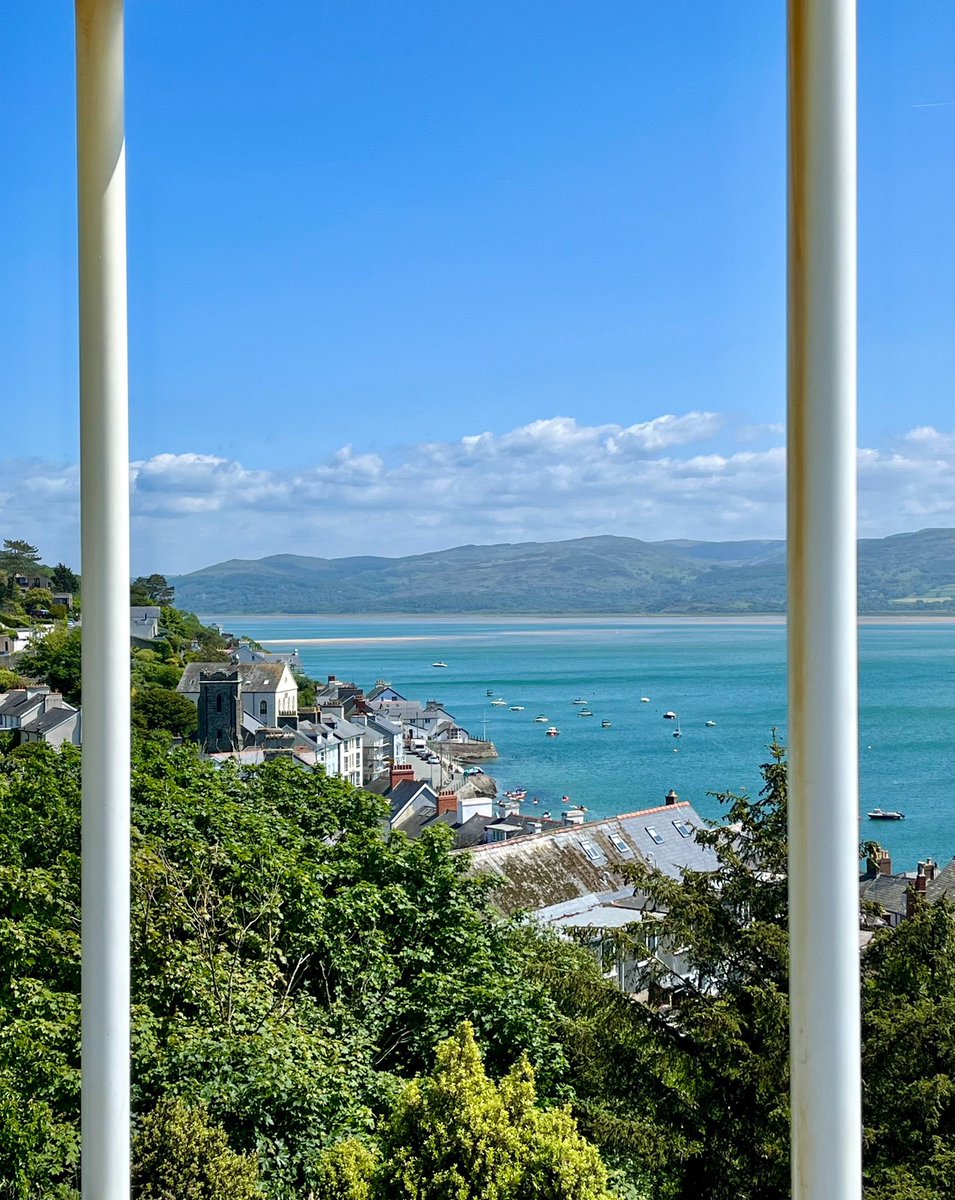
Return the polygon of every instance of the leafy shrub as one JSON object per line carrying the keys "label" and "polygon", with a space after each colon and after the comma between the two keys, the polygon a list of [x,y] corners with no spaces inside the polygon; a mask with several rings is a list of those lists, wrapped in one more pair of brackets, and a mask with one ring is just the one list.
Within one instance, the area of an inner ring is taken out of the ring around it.
{"label": "leafy shrub", "polygon": [[164,1099],[142,1119],[133,1139],[132,1156],[133,1194],[140,1200],[256,1200],[263,1195],[258,1182],[259,1177],[256,1157],[237,1153],[230,1148],[224,1131],[211,1122],[206,1107],[201,1104],[190,1106],[175,1097]]}

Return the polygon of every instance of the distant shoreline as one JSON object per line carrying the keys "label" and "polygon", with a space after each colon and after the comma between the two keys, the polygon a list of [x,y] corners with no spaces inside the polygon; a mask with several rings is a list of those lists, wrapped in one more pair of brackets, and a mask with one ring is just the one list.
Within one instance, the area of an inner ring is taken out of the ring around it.
{"label": "distant shoreline", "polygon": [[[786,615],[781,613],[627,614],[617,612],[599,613],[419,613],[219,613],[199,614],[203,621],[227,621],[237,623],[250,620],[324,621],[329,622],[364,621],[477,621],[506,624],[518,621],[592,623],[614,621],[630,624],[680,624],[708,626],[740,625],[765,626],[786,626]],[[920,613],[861,614],[858,618],[859,626],[942,626],[955,625],[955,614]],[[337,637],[317,641],[355,641],[350,637]],[[423,640],[410,634],[406,640]]]}

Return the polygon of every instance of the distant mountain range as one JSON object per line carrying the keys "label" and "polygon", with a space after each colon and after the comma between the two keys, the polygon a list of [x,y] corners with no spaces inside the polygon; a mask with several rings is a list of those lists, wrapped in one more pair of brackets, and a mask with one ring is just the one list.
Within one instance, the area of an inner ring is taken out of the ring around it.
{"label": "distant mountain range", "polygon": [[[781,613],[785,606],[785,544],[781,541],[643,541],[627,537],[597,536],[558,542],[476,545],[399,558],[357,557],[330,559],[281,554],[256,560],[232,559],[173,579],[178,606],[205,613],[581,613]],[[862,612],[955,611],[955,529],[928,529],[859,542],[859,598]]]}

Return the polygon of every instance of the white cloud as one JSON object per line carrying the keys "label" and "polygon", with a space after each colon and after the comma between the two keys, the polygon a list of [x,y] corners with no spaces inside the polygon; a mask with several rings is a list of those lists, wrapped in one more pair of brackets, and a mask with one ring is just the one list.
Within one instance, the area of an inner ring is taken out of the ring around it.
{"label": "white cloud", "polygon": [[[232,557],[254,557],[285,552],[324,556],[413,553],[469,542],[547,540],[610,532],[653,540],[678,537],[724,539],[783,535],[785,454],[778,429],[763,428],[757,449],[749,432],[714,412],[661,416],[638,425],[582,425],[569,417],[553,417],[500,434],[485,432],[450,442],[426,442],[383,456],[346,445],[307,470],[255,470],[235,460],[200,453],[162,454],[130,465],[134,518],[134,569],[177,572]],[[871,537],[927,525],[955,525],[955,434],[922,426],[885,448],[864,448],[859,452],[860,532]],[[45,557],[77,562],[77,467],[21,460],[0,463],[0,502],[5,516],[3,536],[24,536],[40,544]]]}

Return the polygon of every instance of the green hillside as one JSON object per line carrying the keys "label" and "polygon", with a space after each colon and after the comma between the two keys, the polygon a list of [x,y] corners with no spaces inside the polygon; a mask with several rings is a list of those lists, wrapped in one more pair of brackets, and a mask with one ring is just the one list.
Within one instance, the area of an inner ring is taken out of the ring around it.
{"label": "green hillside", "polygon": [[[232,559],[174,579],[178,605],[194,611],[265,612],[361,612],[634,613],[781,612],[785,606],[785,543],[760,540],[733,542],[665,541],[651,543],[626,537],[602,536],[555,542],[466,546],[425,554],[395,558],[365,556],[333,559],[282,554],[255,560]],[[860,609],[864,612],[955,611],[955,529],[932,529],[859,542]]]}

